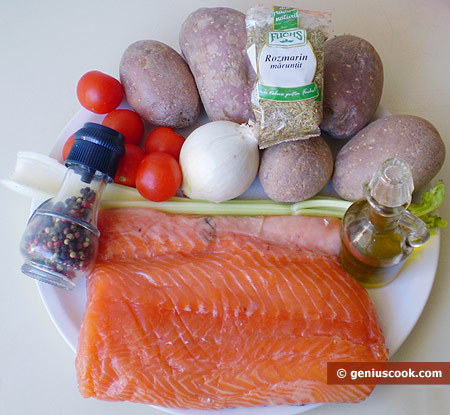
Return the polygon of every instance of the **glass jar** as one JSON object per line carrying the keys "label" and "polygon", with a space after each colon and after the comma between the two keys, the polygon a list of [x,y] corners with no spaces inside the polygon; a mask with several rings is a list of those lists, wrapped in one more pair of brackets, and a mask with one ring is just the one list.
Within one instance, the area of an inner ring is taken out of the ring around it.
{"label": "glass jar", "polygon": [[342,244],[340,257],[343,268],[367,288],[381,287],[393,281],[399,273],[405,262],[415,248],[422,245],[429,239],[430,235],[428,228],[424,222],[406,210],[410,203],[414,187],[411,172],[407,163],[396,158],[384,161],[365,188],[365,198],[356,202],[351,205],[344,216],[342,224]]}
{"label": "glass jar", "polygon": [[106,184],[113,180],[120,158],[124,152],[123,136],[114,130],[96,123],[86,123],[83,128],[75,133],[73,146],[65,163],[68,168],[60,188],[55,197],[42,203],[31,216],[21,241],[20,249],[25,261],[21,269],[24,274],[43,282],[69,289],[74,287],[76,278],[88,275],[94,266],[98,247],[99,232],[97,228],[97,218],[100,199]]}

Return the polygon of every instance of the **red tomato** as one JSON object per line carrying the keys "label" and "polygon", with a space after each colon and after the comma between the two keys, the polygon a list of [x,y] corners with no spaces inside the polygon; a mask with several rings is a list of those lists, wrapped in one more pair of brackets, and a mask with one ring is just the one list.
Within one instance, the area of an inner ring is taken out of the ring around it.
{"label": "red tomato", "polygon": [[119,164],[114,180],[115,183],[121,184],[132,187],[136,187],[136,174],[138,166],[140,162],[144,157],[145,153],[142,148],[134,144],[129,144],[125,143],[125,153],[120,160]]}
{"label": "red tomato", "polygon": [[74,134],[72,134],[66,141],[63,148],[63,160],[66,160],[74,143]]}
{"label": "red tomato", "polygon": [[180,166],[174,157],[166,153],[156,152],[145,156],[139,164],[136,175],[136,188],[142,196],[152,201],[159,202],[167,200],[175,195],[182,182],[182,174]]}
{"label": "red tomato", "polygon": [[83,75],[80,79],[77,86],[77,94],[80,104],[87,109],[95,113],[104,114],[114,110],[121,103],[123,96],[123,91],[122,86],[119,81],[111,76],[98,71],[90,71]]}
{"label": "red tomato", "polygon": [[146,139],[145,146],[145,153],[159,152],[163,152],[167,153],[171,155],[177,160],[179,159],[179,155],[183,144],[185,140],[184,137],[179,134],[172,129],[168,127],[161,126],[157,128],[150,132]]}
{"label": "red tomato", "polygon": [[126,109],[117,109],[110,112],[104,119],[102,123],[103,125],[111,128],[121,133],[125,138],[125,143],[138,145],[141,140],[144,132],[144,125],[139,115],[134,111]]}

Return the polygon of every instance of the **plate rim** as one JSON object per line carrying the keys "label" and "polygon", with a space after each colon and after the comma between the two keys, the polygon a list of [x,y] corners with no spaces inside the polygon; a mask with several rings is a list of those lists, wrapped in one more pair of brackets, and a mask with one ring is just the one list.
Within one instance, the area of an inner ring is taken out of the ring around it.
{"label": "plate rim", "polygon": [[[68,291],[36,281],[38,291],[46,310],[59,333],[75,354],[79,330],[67,324],[67,319],[61,318],[67,311],[58,293],[64,298],[68,295],[73,295],[78,291],[83,291],[85,296],[85,282],[78,281],[74,290]],[[398,351],[415,327],[428,301],[436,276],[440,253],[440,232],[438,231],[427,244],[433,241],[437,245],[432,252],[436,258],[432,265],[432,276],[428,278],[428,285],[424,287],[422,299],[423,302],[417,310],[417,315],[396,345],[389,348],[389,360]],[[74,132],[81,127],[81,122],[87,122],[86,117],[92,122],[101,122],[106,114],[95,114],[81,107],[74,115],[65,126],[58,136],[50,152],[49,156],[61,161],[62,148],[66,139]],[[273,414],[276,409],[279,414],[287,415],[303,413],[324,404],[318,403],[300,406],[296,405],[287,405],[267,407],[245,408],[246,412],[250,415],[252,409],[258,409],[258,415]],[[234,409],[208,410],[197,411],[162,407],[153,405],[148,405],[166,413],[192,415],[205,415],[209,414],[222,415],[235,414]],[[380,104],[374,118],[379,118],[391,114]],[[118,109],[132,109],[124,98]],[[367,290],[375,306],[375,302],[370,294],[375,290],[384,290],[380,288]],[[31,209],[33,210],[40,201],[32,200]],[[398,283],[397,279],[389,285]],[[375,307],[378,317],[380,311]]]}

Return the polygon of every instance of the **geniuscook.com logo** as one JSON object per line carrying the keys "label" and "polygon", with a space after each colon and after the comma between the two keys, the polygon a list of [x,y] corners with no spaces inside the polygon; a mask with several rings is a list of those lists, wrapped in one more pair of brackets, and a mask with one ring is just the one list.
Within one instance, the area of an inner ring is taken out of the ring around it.
{"label": "geniuscook.com logo", "polygon": [[280,31],[276,31],[268,32],[267,37],[267,46],[286,47],[302,46],[307,43],[306,32],[304,29],[294,29],[292,30]]}

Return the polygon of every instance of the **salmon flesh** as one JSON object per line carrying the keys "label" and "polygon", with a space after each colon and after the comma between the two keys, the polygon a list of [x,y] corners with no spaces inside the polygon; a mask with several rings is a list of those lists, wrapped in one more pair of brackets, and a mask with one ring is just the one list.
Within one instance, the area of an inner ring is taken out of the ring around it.
{"label": "salmon flesh", "polygon": [[147,209],[130,208],[101,211],[99,216],[100,244],[96,268],[87,281],[87,305],[80,332],[76,364],[79,388],[83,396],[112,401],[131,401],[175,408],[207,409],[328,402],[357,402],[366,398],[374,388],[370,385],[327,385],[327,361],[387,361],[388,353],[373,305],[366,291],[342,269],[337,260],[340,225],[338,219],[297,216],[275,217],[209,217],[167,214]]}

